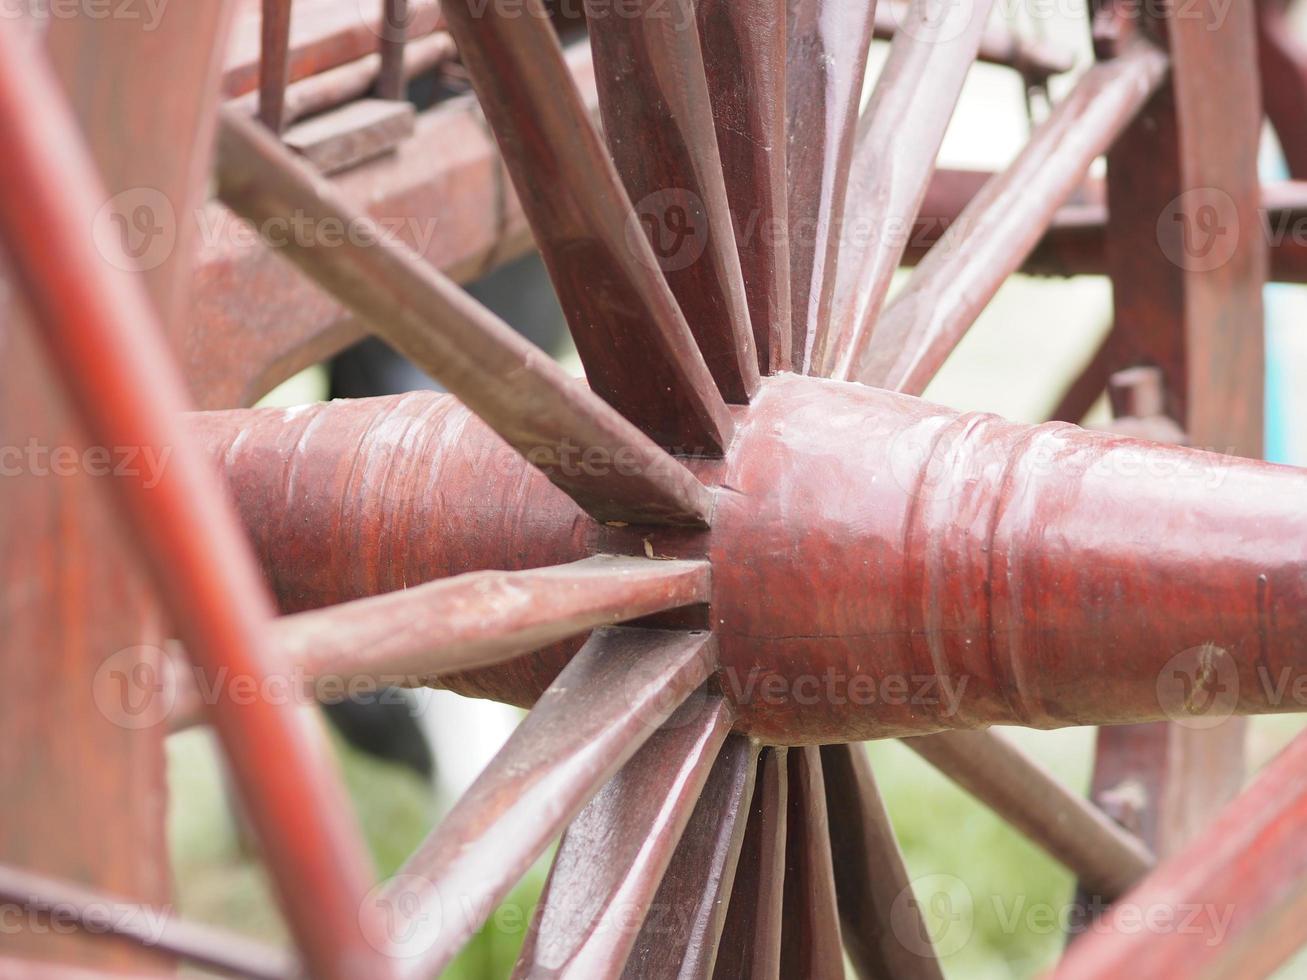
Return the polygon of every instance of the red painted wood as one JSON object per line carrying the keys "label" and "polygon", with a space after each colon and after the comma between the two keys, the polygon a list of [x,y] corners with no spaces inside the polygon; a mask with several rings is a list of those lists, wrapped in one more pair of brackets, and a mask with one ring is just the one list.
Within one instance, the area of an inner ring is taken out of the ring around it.
{"label": "red painted wood", "polygon": [[726,191],[693,0],[634,0],[616,16],[606,0],[590,0],[587,6],[605,140],[657,260],[719,389],[728,402],[745,404],[758,385],[759,367]]}
{"label": "red painted wood", "polygon": [[73,924],[81,926],[100,942],[99,952],[103,963],[105,938],[116,937],[149,949],[166,951],[201,967],[242,977],[281,980],[298,969],[298,965],[285,951],[225,930],[175,918],[173,909],[143,905],[63,880],[0,865],[0,901],[34,913],[58,915],[60,925]]}
{"label": "red painted wood", "polygon": [[383,230],[342,201],[328,183],[318,178],[247,119],[225,111],[219,139],[219,194],[226,203],[273,240],[290,215],[308,219],[313,227],[350,229],[344,241],[292,236],[281,251],[367,321],[372,328],[443,383],[559,485],[599,519],[705,524],[710,507],[709,493],[679,464],[566,373],[552,360],[406,248],[387,239]]}
{"label": "red painted wood", "polygon": [[597,631],[551,686],[494,760],[387,886],[379,902],[406,915],[405,976],[430,976],[444,967],[553,839],[711,672],[716,647],[708,634],[612,628]]}
{"label": "red painted wood", "polygon": [[284,127],[284,113],[285,93],[289,78],[289,49],[292,0],[262,0],[260,56],[259,60],[258,113],[259,120],[274,133],[280,133]]}
{"label": "red painted wood", "polygon": [[1261,772],[1251,785],[1194,840],[1108,910],[1103,925],[1074,944],[1053,975],[1059,980],[1120,976],[1259,977],[1271,974],[1307,937],[1307,836],[1300,831],[1307,816],[1307,739],[1299,737]]}
{"label": "red painted wood", "polygon": [[699,0],[696,9],[707,80],[726,189],[761,373],[766,374],[789,369],[791,357],[791,304],[787,193],[785,92],[786,0],[768,0],[744,4],[723,0]]}
{"label": "red painted wood", "polygon": [[664,922],[667,912],[652,903],[731,726],[731,710],[722,700],[703,691],[682,705],[580,812],[565,832],[514,971],[514,977],[615,976],[622,973],[647,916]]}
{"label": "red painted wood", "polygon": [[[1307,476],[1300,470],[1052,424],[1033,427],[941,408],[913,398],[857,385],[784,375],[765,380],[724,463],[704,464],[701,475],[720,486],[711,533],[587,526],[569,500],[510,456],[491,480],[484,465],[498,444],[446,398],[410,396],[411,429],[402,446],[367,432],[371,420],[404,404],[393,398],[334,409],[332,426],[318,425],[297,452],[301,478],[293,508],[284,499],[286,449],[248,439],[222,461],[271,581],[287,608],[307,608],[478,568],[553,565],[596,551],[709,558],[713,565],[712,625],[722,647],[721,689],[740,709],[739,729],[771,742],[818,744],[1006,723],[1048,727],[1155,720],[1185,709],[1175,670],[1197,669],[1201,655],[1239,680],[1228,705],[1236,714],[1298,709],[1283,687],[1307,665],[1302,616],[1307,604],[1296,548]],[[477,695],[528,705],[550,682],[571,649],[555,649],[449,683]],[[802,597],[759,603],[759,595]],[[286,446],[303,435],[291,426]]]}
{"label": "red painted wood", "polygon": [[1094,893],[1113,900],[1144,876],[1154,864],[1153,855],[1139,838],[1119,827],[1109,816],[1071,790],[1001,735],[991,732],[951,732],[903,740],[906,744],[1057,860],[1071,868]]}
{"label": "red painted wood", "polygon": [[841,934],[835,888],[820,750],[812,745],[790,751],[788,761],[787,831],[780,963],[781,977],[804,977],[813,980],[841,980],[844,976]]}
{"label": "red painted wood", "polygon": [[754,788],[759,753],[757,745],[740,735],[731,735],[725,740],[646,915],[622,974],[627,978],[677,977],[683,980],[712,977],[745,834]]}
{"label": "red painted wood", "polygon": [[719,980],[773,980],[780,976],[780,961],[787,830],[787,749],[770,748],[763,750],[758,761],[756,781],[744,839],[713,974]]}
{"label": "red painted wood", "polygon": [[939,240],[883,314],[867,347],[850,366],[848,378],[919,395],[997,289],[1034,248],[1060,205],[1079,184],[1093,159],[1105,150],[1130,121],[1166,73],[1166,56],[1146,42],[1140,42],[1120,57],[1091,68],[1032,135],[1027,145],[999,179],[988,183],[963,212],[957,223]]}
{"label": "red painted wood", "polygon": [[859,976],[867,979],[889,977],[905,980],[942,980],[943,975],[917,901],[911,899],[911,882],[888,815],[875,782],[865,746],[858,744],[827,745],[820,748],[830,834],[830,842],[841,932],[845,949]]}
{"label": "red painted wood", "polygon": [[[293,374],[335,354],[366,334],[362,324],[293,265],[272,251],[220,202],[210,201],[197,216],[197,224],[206,229],[195,274],[193,299],[179,329],[179,357],[201,408],[227,408],[248,405]],[[449,277],[464,283],[532,249],[531,233],[471,92],[418,115],[414,134],[390,155],[331,179],[344,200],[366,204],[365,211]],[[568,64],[588,107],[597,107],[588,45],[570,48]],[[326,99],[302,89],[319,80],[334,88],[336,83],[324,75],[289,87],[287,113],[290,118]],[[376,73],[364,75],[353,95],[364,94]],[[239,101],[233,108],[252,111],[253,102]],[[422,52],[422,41],[407,46],[406,53]],[[453,40],[446,34],[437,35],[453,53]]]}
{"label": "red painted wood", "polygon": [[379,69],[376,90],[379,97],[384,99],[399,100],[404,99],[405,76],[404,65],[407,30],[410,18],[408,0],[383,0],[383,6]]}
{"label": "red painted wood", "polygon": [[[376,51],[383,28],[383,0],[293,0],[295,14],[291,24],[289,76],[292,83],[327,71]],[[236,10],[230,43],[218,54],[223,55],[222,94],[227,97],[240,96],[257,90],[261,39],[261,0],[228,0],[227,6]],[[437,0],[409,0],[409,37],[421,37],[441,28],[442,21]]]}
{"label": "red painted wood", "polygon": [[571,81],[557,37],[538,0],[525,0],[523,7],[485,6],[475,0],[458,0],[443,7],[486,117],[494,132],[567,319],[591,387],[660,444],[694,455],[718,455],[729,441],[732,425],[729,413],[661,270],[613,165]]}
{"label": "red painted wood", "polygon": [[905,27],[895,40],[857,129],[830,321],[819,324],[809,371],[846,379],[854,362],[862,355],[908,240],[908,233],[927,193],[938,152],[988,22],[992,0],[947,5],[942,12],[926,2],[913,4],[905,14]]}
{"label": "red painted wood", "polygon": [[[505,662],[588,630],[708,600],[710,579],[708,563],[599,556],[561,566],[512,572],[472,572],[373,597],[282,617],[271,624],[271,641],[292,685],[303,685],[303,696],[339,697],[345,686],[371,680],[373,687],[420,686],[443,674]],[[173,731],[202,720],[202,698],[223,678],[188,675],[180,676],[170,723]]]}
{"label": "red painted wood", "polygon": [[836,260],[842,248],[841,231],[854,138],[876,5],[875,1],[849,4],[830,0],[788,0],[786,82],[788,202],[788,230],[791,266],[792,360],[795,371],[807,370],[814,339],[829,317],[836,276]]}
{"label": "red painted wood", "polygon": [[1257,47],[1261,97],[1267,115],[1274,128],[1291,175],[1298,179],[1307,179],[1307,111],[1304,107],[1304,95],[1307,91],[1307,47],[1293,27],[1288,15],[1288,3],[1281,0],[1260,0],[1256,3]]}
{"label": "red painted wood", "polygon": [[[57,83],[20,34],[0,31],[0,133],[7,148],[0,165],[0,185],[24,187],[24,195],[0,195],[0,236],[23,247],[8,250],[46,353],[54,363],[90,439],[98,445],[150,447],[156,455],[170,447],[166,466],[152,478],[144,471],[109,481],[174,625],[195,660],[213,670],[224,667],[257,683],[266,676],[265,626],[272,609],[227,502],[213,484],[212,470],[187,442],[179,416],[187,401],[144,285],[122,270],[123,255],[110,251],[118,265],[109,262],[86,231],[106,197],[67,106],[56,99]],[[369,872],[340,784],[333,780],[326,744],[296,715],[259,700],[245,705],[223,697],[214,707],[215,719],[266,854],[286,915],[307,962],[322,977],[357,976],[365,970],[387,975],[385,963],[359,932],[359,905]]]}

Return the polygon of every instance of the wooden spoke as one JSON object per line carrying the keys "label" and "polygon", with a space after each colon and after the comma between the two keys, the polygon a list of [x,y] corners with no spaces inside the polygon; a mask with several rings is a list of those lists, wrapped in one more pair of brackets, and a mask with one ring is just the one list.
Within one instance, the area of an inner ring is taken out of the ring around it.
{"label": "wooden spoke", "polygon": [[405,73],[405,51],[409,16],[408,0],[383,0],[382,28],[379,70],[376,87],[377,95],[382,99],[399,100],[404,99]]}
{"label": "wooden spoke", "polygon": [[1254,5],[1256,13],[1258,62],[1261,79],[1261,96],[1267,116],[1274,128],[1290,173],[1297,180],[1307,179],[1307,131],[1304,126],[1304,94],[1307,90],[1307,50],[1287,14],[1288,4],[1279,0],[1262,0]]}
{"label": "wooden spoke", "polygon": [[280,133],[285,125],[284,112],[285,96],[289,78],[289,49],[292,0],[261,0],[262,6],[258,94],[258,118],[272,133]]}
{"label": "wooden spoke", "polygon": [[173,954],[199,966],[243,977],[277,980],[293,976],[298,968],[293,958],[281,950],[221,929],[174,919],[170,910],[146,906],[65,881],[0,864],[0,900],[35,912],[57,915],[62,924],[71,920],[97,934],[114,935],[148,948]]}
{"label": "wooden spoke", "polygon": [[[710,498],[701,484],[685,469],[567,375],[553,361],[405,247],[389,240],[371,220],[352,210],[326,181],[317,177],[247,119],[225,111],[219,137],[219,192],[225,202],[258,228],[306,272],[365,319],[381,335],[440,380],[504,438],[598,519],[706,524]],[[595,477],[591,466],[566,466],[565,453],[579,449],[614,462]],[[320,231],[285,236],[288,215],[308,220]],[[315,236],[329,228],[342,229],[345,239],[327,247],[314,246]],[[618,454],[636,465],[617,467]]]}
{"label": "wooden spoke", "polygon": [[795,371],[807,370],[815,334],[828,317],[835,286],[836,265],[857,118],[876,3],[841,3],[836,0],[790,0],[787,30],[786,103],[787,123],[788,225],[791,264],[792,360]]}
{"label": "wooden spoke", "polygon": [[[512,572],[472,572],[394,592],[283,617],[272,622],[272,640],[279,662],[310,686],[322,678],[336,684],[366,677],[384,686],[419,686],[440,675],[501,663],[598,626],[604,626],[677,607],[709,601],[709,564],[703,562],[598,556],[561,566]],[[199,721],[200,688],[181,677],[173,730]]]}
{"label": "wooden spoke", "polygon": [[865,345],[908,240],[908,232],[929,187],[939,148],[989,19],[992,0],[946,3],[941,13],[938,0],[914,0],[907,12],[903,31],[896,38],[859,126],[851,167],[850,186],[841,236],[842,245],[830,318],[818,324],[809,371],[844,379]]}
{"label": "wooden spoke", "polygon": [[[1017,71],[1029,82],[1038,83],[1046,81],[1050,76],[1066,72],[1073,68],[1074,58],[1072,52],[1043,39],[1033,39],[1012,32],[1008,25],[1000,22],[985,24],[976,58],[983,62],[1011,68]],[[877,5],[874,28],[874,38],[884,40],[893,40],[903,32],[908,19],[913,16],[913,4],[904,0],[880,0]]]}
{"label": "wooden spoke", "polygon": [[697,14],[718,145],[760,368],[766,374],[789,369],[791,345],[790,257],[788,237],[784,232],[787,220],[785,85],[786,0],[768,0],[743,4],[729,0],[698,0]]}
{"label": "wooden spoke", "polygon": [[713,377],[727,401],[745,404],[758,386],[759,368],[715,130],[693,0],[639,0],[616,15],[606,0],[589,0],[590,32],[605,139],[656,257]]}
{"label": "wooden spoke", "polygon": [[1118,58],[1093,66],[1033,134],[1030,141],[1001,177],[986,184],[917,268],[903,290],[882,314],[864,354],[853,365],[848,376],[865,383],[919,395],[964,333],[1009,274],[1018,269],[1039,240],[1058,207],[1079,184],[1093,159],[1123,130],[1165,74],[1167,57],[1146,42],[1137,42]]}
{"label": "wooden spoke", "polygon": [[645,918],[632,914],[646,908],[661,921],[668,921],[652,901],[731,726],[731,710],[719,696],[691,697],[641,748],[586,806],[566,830],[514,972],[515,977],[614,976],[622,972]]}
{"label": "wooden spoke", "polygon": [[[229,505],[215,485],[211,468],[188,442],[181,418],[187,400],[152,303],[121,252],[86,233],[107,197],[66,104],[56,98],[61,86],[19,31],[1,31],[0,48],[0,185],[23,188],[23,194],[0,194],[0,234],[50,360],[56,365],[89,441],[95,445],[147,447],[156,454],[168,449],[168,463],[154,484],[143,470],[106,481],[124,512],[171,621],[198,665],[251,679],[257,690],[267,676],[266,625],[273,613],[252,556]],[[310,970],[323,978],[356,976],[361,968],[388,975],[388,965],[363,937],[359,908],[370,874],[345,795],[330,763],[327,744],[296,715],[260,698],[242,704],[224,696],[214,705],[217,726],[241,787],[248,814],[259,835],[292,930]]]}
{"label": "wooden spoke", "polygon": [[415,928],[426,926],[415,936],[405,975],[430,976],[444,967],[528,868],[594,794],[709,675],[716,648],[708,634],[611,628],[596,631],[555,681],[494,760],[384,891],[380,901],[387,907],[405,910]]}
{"label": "wooden spoke", "polygon": [[780,977],[780,964],[787,828],[787,749],[764,749],[758,761],[756,782],[726,920],[723,929],[713,975],[720,980],[775,980]]}
{"label": "wooden spoke", "polygon": [[[1075,942],[1053,975],[1059,980],[1083,980],[1128,975],[1165,977],[1268,976],[1307,939],[1307,837],[1300,831],[1307,816],[1307,737],[1301,736],[1262,770],[1250,786],[1187,846],[1167,859],[1137,887],[1124,896],[1093,931]],[[1125,916],[1170,914],[1172,928],[1140,929]],[[1183,917],[1186,928],[1177,928]]]}
{"label": "wooden spoke", "polygon": [[914,750],[1056,859],[1072,870],[1096,893],[1111,900],[1119,896],[1150,870],[1154,859],[1146,846],[1096,807],[1072,792],[1005,738],[990,731],[958,731],[905,739],[903,743]]}
{"label": "wooden spoke", "polygon": [[457,0],[441,6],[490,123],[562,305],[592,388],[658,443],[691,454],[717,455],[724,449],[733,427],[727,408],[675,300],[618,175],[572,83],[557,37],[538,0],[485,7],[479,0]]}
{"label": "wooden spoke", "polygon": [[821,756],[830,831],[832,857],[841,929],[845,948],[860,977],[869,978],[891,977],[905,980],[942,980],[943,975],[917,901],[913,900],[906,867],[862,743],[822,746]]}
{"label": "wooden spoke", "polygon": [[820,750],[813,746],[793,749],[789,754],[788,771],[787,835],[781,955],[781,976],[842,980],[844,975],[842,947]]}
{"label": "wooden spoke", "polygon": [[759,754],[757,746],[741,735],[731,735],[726,739],[661,882],[628,959],[623,976],[629,978],[677,977],[686,980],[711,977],[741,852],[754,786]]}

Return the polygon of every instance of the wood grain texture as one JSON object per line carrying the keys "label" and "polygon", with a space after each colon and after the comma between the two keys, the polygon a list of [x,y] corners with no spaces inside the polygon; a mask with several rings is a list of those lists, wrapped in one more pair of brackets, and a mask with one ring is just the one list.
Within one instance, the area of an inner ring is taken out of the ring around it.
{"label": "wood grain texture", "polygon": [[663,274],[615,168],[572,83],[559,43],[539,0],[525,0],[524,5],[483,5],[477,0],[455,0],[442,8],[495,136],[565,314],[592,388],[658,443],[690,455],[719,455],[730,440],[731,417]]}
{"label": "wood grain texture", "polygon": [[713,974],[719,980],[775,980],[780,974],[788,806],[787,749],[769,748],[762,751],[757,764],[757,774],[745,834]]}
{"label": "wood grain texture", "polygon": [[998,179],[990,181],[925,257],[881,317],[863,355],[850,367],[850,379],[919,395],[999,287],[1035,247],[1060,204],[1077,188],[1093,159],[1105,150],[1129,123],[1166,74],[1167,57],[1147,42],[1139,42],[1118,58],[1093,66],[1034,132],[1026,146]]}
{"label": "wood grain texture", "polygon": [[563,836],[513,974],[515,978],[616,976],[621,974],[644,923],[652,919],[667,922],[666,912],[652,903],[729,730],[733,715],[723,700],[704,691],[690,697],[577,815]]}
{"label": "wood grain texture", "polygon": [[842,940],[834,877],[820,749],[814,745],[790,750],[788,759],[787,834],[781,952],[781,977],[808,977],[814,980],[841,980],[844,976]]}
{"label": "wood grain texture", "polygon": [[[144,902],[166,905],[173,894],[166,843],[166,766],[159,732],[128,728],[96,705],[94,676],[120,667],[124,676],[148,676],[166,628],[132,540],[104,492],[105,482],[84,472],[61,476],[28,472],[6,478],[0,490],[1,588],[7,597],[0,635],[0,655],[8,675],[0,700],[0,782],[7,798],[23,800],[0,820],[0,860],[69,877]],[[230,18],[229,4],[202,0],[157,17],[56,16],[47,7],[36,32],[53,72],[21,78],[19,85],[48,87],[23,99],[23,111],[40,117],[47,99],[66,100],[105,186],[97,224],[90,213],[79,216],[77,234],[119,237],[143,259],[134,266],[173,344],[182,336],[178,313],[186,301],[195,239],[193,223],[174,220],[200,204],[211,139],[217,74]],[[28,308],[4,257],[0,257],[0,339],[6,375],[0,390],[0,444],[81,451],[88,441],[37,338]],[[166,968],[168,959],[127,946],[25,931],[4,936],[5,951],[93,963],[102,969]],[[0,28],[19,44],[32,26],[24,8]]]}
{"label": "wood grain texture", "polygon": [[959,731],[903,740],[906,744],[1081,878],[1090,887],[1109,900],[1120,896],[1151,869],[1155,859],[1146,845],[1081,796],[1070,791],[1043,768],[998,733]]}
{"label": "wood grain texture", "polygon": [[943,975],[917,901],[912,899],[911,884],[895,834],[873,776],[865,746],[857,743],[822,746],[821,754],[838,910],[844,947],[859,977],[904,980],[942,980]]}
{"label": "wood grain texture", "polygon": [[[1260,977],[1271,975],[1307,938],[1307,836],[1300,831],[1307,816],[1307,738],[1299,736],[1256,777],[1250,786],[1187,846],[1173,855],[1110,909],[1092,933],[1076,941],[1052,974],[1058,980],[1082,980],[1123,976]],[[1154,922],[1169,913],[1171,929],[1140,929],[1138,915],[1153,909]]]}
{"label": "wood grain texture", "polygon": [[[566,565],[512,572],[472,572],[373,597],[281,617],[271,625],[272,646],[292,685],[304,684],[304,696],[337,697],[342,688],[367,680],[374,687],[425,685],[446,674],[502,663],[599,626],[607,626],[670,609],[709,601],[710,574],[707,562],[654,560],[598,555]],[[203,692],[221,680],[184,674],[178,680],[177,701],[169,720],[173,731],[202,720]]]}
{"label": "wood grain texture", "polygon": [[[710,503],[708,492],[688,471],[540,351],[400,243],[390,240],[374,222],[353,210],[327,182],[299,164],[281,146],[240,115],[224,111],[219,142],[219,195],[239,214],[284,247],[283,252],[368,322],[378,333],[439,380],[598,519],[706,524]],[[277,235],[290,215],[310,220],[308,235]],[[346,229],[343,242],[319,237],[328,227]],[[567,463],[569,452],[595,456],[590,464]]]}
{"label": "wood grain texture", "polygon": [[757,769],[758,747],[744,736],[729,735],[724,742],[642,924],[622,974],[626,979],[674,977],[683,980],[712,977],[747,825]]}
{"label": "wood grain texture", "polygon": [[[0,184],[25,187],[23,196],[0,195],[0,231],[37,327],[35,331],[91,444],[172,450],[156,481],[144,469],[106,482],[135,537],[167,614],[195,661],[214,671],[225,668],[259,685],[267,676],[266,626],[272,606],[230,505],[214,482],[211,468],[187,441],[180,417],[187,398],[145,284],[131,275],[123,252],[86,234],[107,196],[67,105],[57,100],[58,82],[17,32],[0,32],[0,135],[7,149],[0,164]],[[324,739],[302,716],[259,698],[244,704],[224,697],[213,706],[216,724],[264,851],[287,920],[309,968],[325,978],[356,976],[363,970],[389,975],[388,963],[362,937],[359,906],[371,872]],[[94,661],[88,660],[80,681],[85,684]]]}
{"label": "wood grain texture", "polygon": [[380,62],[376,86],[377,97],[389,100],[399,100],[404,98],[405,78],[404,64],[408,25],[411,17],[408,0],[383,0],[382,26],[380,50]]}
{"label": "wood grain texture", "polygon": [[718,145],[693,0],[637,0],[616,13],[606,0],[590,0],[587,7],[604,137],[660,267],[724,399],[735,404],[746,404],[758,385],[759,366]]}
{"label": "wood grain texture", "polygon": [[271,132],[279,134],[285,125],[284,114],[285,96],[289,78],[289,50],[292,0],[262,0],[258,95],[258,118]]}
{"label": "wood grain texture", "polygon": [[806,371],[817,332],[828,319],[836,280],[836,263],[843,244],[841,230],[856,125],[876,7],[876,2],[846,3],[835,0],[788,0],[786,78],[788,203],[788,231],[791,267],[792,361],[795,371]]}
{"label": "wood grain texture", "polygon": [[715,644],[707,633],[684,633],[609,627],[595,632],[548,689],[499,754],[382,892],[379,903],[406,910],[414,929],[403,975],[428,977],[443,968],[550,843],[594,795],[709,675],[715,655]]}
{"label": "wood grain texture", "polygon": [[791,353],[791,309],[786,157],[785,69],[787,8],[785,0],[768,0],[744,4],[725,0],[700,0],[696,8],[708,87],[730,211],[761,372],[767,374],[789,369]]}
{"label": "wood grain texture", "polygon": [[948,4],[941,13],[935,0],[918,0],[908,8],[904,29],[896,36],[868,104],[859,120],[851,162],[833,299],[828,319],[818,324],[809,371],[845,380],[868,340],[908,241],[910,228],[928,190],[939,149],[983,35],[992,6],[992,0]]}

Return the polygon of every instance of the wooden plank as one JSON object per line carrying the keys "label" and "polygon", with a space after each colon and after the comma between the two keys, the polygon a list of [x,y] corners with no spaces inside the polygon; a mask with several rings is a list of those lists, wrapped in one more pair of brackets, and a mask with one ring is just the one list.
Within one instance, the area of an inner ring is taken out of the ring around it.
{"label": "wooden plank", "polygon": [[[219,141],[219,195],[311,277],[366,320],[374,330],[435,377],[597,519],[705,524],[710,506],[709,492],[685,469],[528,341],[340,198],[332,186],[301,165],[282,146],[244,117],[224,110]],[[567,465],[567,453],[578,448],[612,464],[602,467]],[[286,233],[288,216],[310,221],[308,235]],[[616,466],[620,453],[635,465]],[[340,230],[340,237],[326,238],[329,229]]]}
{"label": "wooden plank", "polygon": [[1138,42],[1120,57],[1091,67],[1038,127],[1021,153],[997,180],[989,181],[922,261],[906,285],[881,316],[863,355],[852,365],[848,377],[876,386],[919,395],[995,292],[1038,243],[1061,203],[1078,187],[1091,162],[1113,142],[1166,74],[1167,57],[1146,42]]}
{"label": "wooden plank", "polygon": [[731,417],[671,291],[612,162],[573,85],[556,34],[539,0],[524,0],[523,6],[484,5],[478,0],[457,0],[442,7],[500,149],[552,280],[593,390],[661,445],[692,455],[720,455],[733,430]]}
{"label": "wooden plank", "polygon": [[859,976],[868,979],[890,977],[900,980],[942,980],[943,975],[918,904],[910,899],[912,887],[904,861],[873,775],[864,744],[823,745],[821,753],[839,917],[845,949]]}
{"label": "wooden plank", "polygon": [[596,631],[563,671],[494,760],[380,894],[378,904],[405,914],[407,976],[431,976],[443,968],[550,843],[593,796],[706,678],[714,666],[715,643],[708,634],[610,628]]}
{"label": "wooden plank", "polygon": [[759,384],[758,361],[727,194],[692,0],[634,0],[615,16],[607,0],[589,0],[589,38],[594,56],[604,137],[661,269],[718,386],[728,402],[746,404]]}
{"label": "wooden plank", "polygon": [[787,835],[780,963],[782,977],[804,977],[813,980],[844,980],[842,940],[835,886],[820,749],[813,745],[789,751],[788,774]]}
{"label": "wooden plank", "polygon": [[844,379],[865,347],[907,243],[911,225],[930,186],[938,152],[988,21],[992,0],[947,5],[941,15],[934,0],[917,0],[909,9],[903,31],[896,38],[857,129],[830,318],[818,325],[809,371]]}
{"label": "wooden plank", "polygon": [[583,809],[565,832],[513,974],[517,977],[614,976],[622,973],[645,920],[644,909],[661,918],[663,913],[652,902],[729,731],[733,716],[723,699],[704,693],[683,704]]}
{"label": "wooden plank", "polygon": [[837,258],[842,246],[840,228],[844,210],[855,131],[876,5],[875,1],[853,4],[829,0],[788,0],[786,84],[788,200],[788,230],[791,264],[792,360],[795,371],[806,371],[817,331],[828,320],[835,284]]}
{"label": "wooden plank", "polygon": [[283,143],[310,162],[320,173],[331,175],[352,168],[391,151],[414,133],[414,109],[410,103],[361,98],[287,129],[282,135]]}
{"label": "wooden plank", "polygon": [[759,748],[743,735],[730,735],[724,743],[642,925],[622,975],[628,979],[674,977],[684,980],[712,977],[748,821],[758,763]]}
{"label": "wooden plank", "polygon": [[784,889],[788,782],[786,748],[767,748],[760,754],[757,776],[743,844],[713,973],[720,980],[774,980],[779,977]]}
{"label": "wooden plank", "polygon": [[787,201],[785,87],[786,1],[780,0],[742,4],[728,0],[699,0],[697,15],[720,156],[761,373],[768,374],[789,369],[791,346],[791,309]]}
{"label": "wooden plank", "polygon": [[[18,32],[0,32],[0,133],[7,150],[0,159],[0,184],[24,187],[24,195],[0,195],[0,230],[41,340],[92,445],[140,447],[169,460],[154,482],[143,469],[106,482],[133,532],[172,625],[198,664],[250,677],[257,687],[267,676],[265,627],[273,612],[250,550],[208,464],[188,441],[180,417],[187,401],[151,299],[111,239],[96,241],[87,233],[107,196],[67,106],[57,98],[58,83]],[[363,938],[359,907],[371,872],[325,740],[299,716],[258,698],[244,704],[222,697],[214,707],[217,726],[269,864],[287,919],[310,969],[326,978],[356,975],[360,968],[389,973],[387,962]],[[80,682],[85,684],[96,661],[87,658]],[[67,596],[58,596],[57,610],[66,610]]]}
{"label": "wooden plank", "polygon": [[1074,871],[1099,894],[1109,899],[1117,898],[1150,870],[1155,859],[1144,843],[1082,797],[1073,793],[1013,744],[996,733],[985,731],[957,731],[904,739],[903,744],[911,748],[1053,857]]}

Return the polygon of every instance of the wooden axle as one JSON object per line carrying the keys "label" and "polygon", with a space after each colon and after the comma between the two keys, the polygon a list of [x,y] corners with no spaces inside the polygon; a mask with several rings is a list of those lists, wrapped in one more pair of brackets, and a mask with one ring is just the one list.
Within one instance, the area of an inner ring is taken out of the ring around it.
{"label": "wooden axle", "polygon": [[[1234,714],[1299,710],[1307,657],[1307,579],[1300,547],[1307,476],[1295,469],[1051,424],[1034,427],[948,410],[920,400],[858,385],[781,375],[765,381],[753,405],[738,411],[737,435],[725,460],[693,463],[716,497],[711,531],[597,525],[449,396],[417,394],[281,410],[204,413],[191,422],[221,466],[284,610],[303,610],[482,568],[521,569],[574,561],[597,552],[712,561],[710,623],[721,647],[717,684],[738,712],[737,730],[779,744],[825,743],[1015,723],[1045,728],[1174,718],[1204,726]],[[577,647],[572,641],[493,668],[444,678],[456,691],[521,704],[533,703]],[[573,466],[614,465],[578,456]]]}

